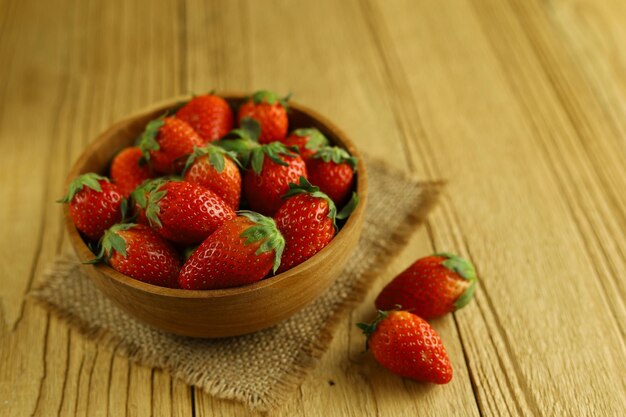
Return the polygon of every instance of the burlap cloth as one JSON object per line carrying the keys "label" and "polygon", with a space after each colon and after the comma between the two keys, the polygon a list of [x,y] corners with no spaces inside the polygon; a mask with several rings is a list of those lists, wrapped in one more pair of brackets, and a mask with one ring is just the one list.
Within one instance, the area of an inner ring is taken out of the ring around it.
{"label": "burlap cloth", "polygon": [[217,397],[241,401],[251,409],[261,411],[269,410],[279,404],[301,383],[306,373],[329,346],[335,327],[344,318],[349,308],[362,299],[371,282],[394,258],[433,205],[441,187],[439,183],[419,182],[380,162],[367,160],[369,183],[369,199],[361,239],[344,272],[326,293],[293,317],[272,328],[249,335],[219,340],[206,340],[181,337],[161,332],[133,319],[104,297],[82,272],[75,256],[66,255],[56,260],[46,273],[43,284],[32,293],[40,301],[74,325],[87,336],[126,355],[139,364],[165,369],[175,376]]}

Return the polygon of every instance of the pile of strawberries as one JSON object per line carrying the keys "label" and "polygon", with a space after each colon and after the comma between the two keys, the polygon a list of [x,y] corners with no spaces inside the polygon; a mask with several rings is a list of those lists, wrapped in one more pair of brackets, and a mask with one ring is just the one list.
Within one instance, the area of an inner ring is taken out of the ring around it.
{"label": "pile of strawberries", "polygon": [[358,196],[353,192],[357,160],[344,149],[331,145],[321,132],[313,128],[296,129],[288,135],[289,123],[287,101],[268,91],[258,91],[237,109],[233,109],[225,99],[215,94],[200,95],[147,124],[136,145],[120,150],[110,165],[109,178],[93,173],[84,174],[72,181],[62,202],[69,203],[69,212],[75,226],[98,255],[94,262],[105,262],[123,274],[154,285],[195,290],[227,288],[249,284],[294,267],[316,254],[332,240],[338,229],[338,221],[346,219],[358,203]]}
{"label": "pile of strawberries", "polygon": [[476,289],[477,279],[474,267],[468,260],[447,252],[419,259],[391,281],[381,292],[376,299],[375,304],[379,314],[371,324],[361,323],[357,325],[367,335],[367,346],[379,363],[398,375],[417,380],[441,384],[448,383],[452,378],[452,367],[440,337],[426,320],[437,318],[461,308],[469,303]]}

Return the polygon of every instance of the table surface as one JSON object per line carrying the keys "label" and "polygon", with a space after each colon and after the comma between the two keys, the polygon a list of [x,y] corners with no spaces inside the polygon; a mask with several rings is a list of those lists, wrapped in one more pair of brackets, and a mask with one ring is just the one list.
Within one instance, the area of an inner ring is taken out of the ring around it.
{"label": "table surface", "polygon": [[[619,415],[626,407],[626,279],[626,6],[624,0],[410,0],[226,1],[178,0],[152,1],[0,0],[0,410],[2,416],[56,415],[115,416],[247,416],[241,405],[212,398],[160,371],[139,366],[91,342],[26,297],[51,259],[69,247],[56,200],[62,193],[64,175],[83,147],[110,123],[153,102],[186,92],[269,89],[294,93],[294,98],[333,119],[361,148],[425,179],[446,179],[450,183],[437,208],[358,308],[342,323],[328,352],[289,402],[270,416],[559,415]],[[433,323],[445,342],[456,374],[447,386],[419,384],[390,375],[362,353],[363,341],[354,323],[371,312],[376,290],[416,258],[443,249],[471,257],[482,279],[474,301],[467,308]]]}

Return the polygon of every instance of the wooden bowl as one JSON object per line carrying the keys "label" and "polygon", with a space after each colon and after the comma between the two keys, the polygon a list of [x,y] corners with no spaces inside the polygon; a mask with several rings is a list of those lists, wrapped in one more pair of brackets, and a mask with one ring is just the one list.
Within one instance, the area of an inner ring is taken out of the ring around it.
{"label": "wooden bowl", "polygon": [[[367,181],[365,168],[360,154],[352,142],[332,123],[315,112],[291,101],[290,129],[301,127],[317,127],[335,144],[344,147],[353,155],[359,158],[356,185],[361,202],[330,244],[310,259],[292,269],[254,284],[230,289],[200,291],[164,288],[145,283],[124,275],[104,264],[93,265],[83,264],[84,271],[102,292],[118,305],[137,319],[162,330],[180,335],[205,338],[225,337],[245,334],[269,327],[291,316],[320,295],[330,286],[342,270],[348,258],[357,244],[362,226],[367,197]],[[68,174],[67,183],[79,175],[88,172],[106,173],[113,156],[124,147],[131,146],[149,121],[189,97],[180,97],[159,104],[149,109],[114,124],[87,147]],[[65,221],[72,245],[81,262],[93,259],[94,255],[85,243],[72,222],[66,204]],[[244,95],[222,94],[235,108],[244,101]]]}

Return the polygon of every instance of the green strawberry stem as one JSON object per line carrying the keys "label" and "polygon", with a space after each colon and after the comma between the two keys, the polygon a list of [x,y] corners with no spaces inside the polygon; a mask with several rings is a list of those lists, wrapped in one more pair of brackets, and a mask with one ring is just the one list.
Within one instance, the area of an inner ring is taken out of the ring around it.
{"label": "green strawberry stem", "polygon": [[67,194],[56,202],[63,203],[69,203],[73,199],[76,194],[82,190],[85,186],[94,190],[98,192],[102,192],[102,188],[98,181],[103,180],[109,182],[109,179],[95,173],[88,173],[80,175],[76,178],[69,184]]}
{"label": "green strawberry stem", "polygon": [[262,240],[263,241],[255,253],[256,256],[274,250],[275,252],[273,267],[273,274],[279,268],[283,251],[285,246],[285,239],[277,228],[276,224],[272,218],[264,216],[258,213],[246,210],[239,210],[237,214],[245,217],[256,224],[246,229],[240,236],[246,239],[244,244],[248,245]]}
{"label": "green strawberry stem", "polygon": [[357,323],[357,327],[361,329],[366,336],[366,342],[365,349],[367,352],[368,348],[369,340],[372,334],[376,331],[378,324],[386,318],[387,318],[389,312],[380,310],[379,309],[376,318],[370,323]]}
{"label": "green strawberry stem", "polygon": [[354,172],[357,168],[358,158],[350,155],[345,149],[335,146],[326,146],[319,149],[312,157],[316,159],[321,159],[325,162],[333,162],[336,164],[347,163],[351,167]]}

